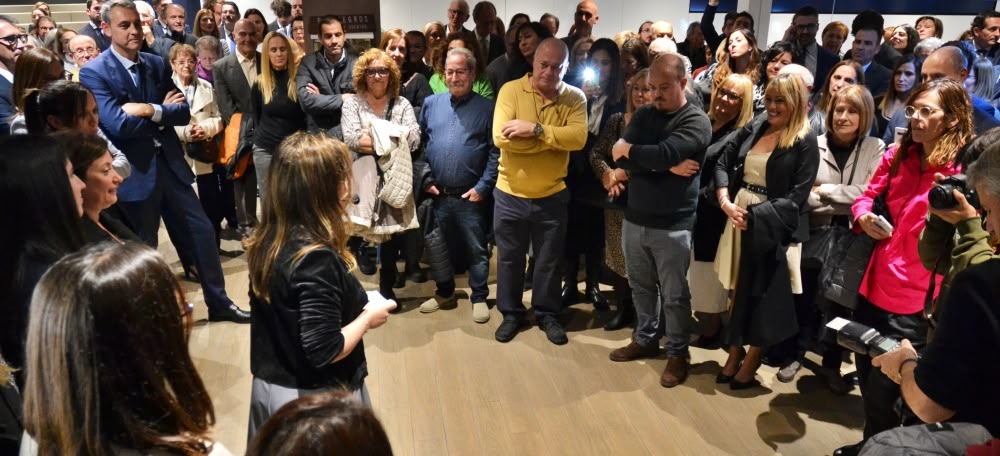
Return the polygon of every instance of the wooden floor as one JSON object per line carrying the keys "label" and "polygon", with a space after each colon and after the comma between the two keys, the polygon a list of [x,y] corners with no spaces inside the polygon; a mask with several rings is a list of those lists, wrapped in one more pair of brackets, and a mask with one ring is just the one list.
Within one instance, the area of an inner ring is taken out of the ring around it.
{"label": "wooden floor", "polygon": [[[861,439],[861,400],[857,392],[841,397],[833,395],[810,371],[803,369],[796,380],[786,385],[775,380],[776,369],[762,366],[758,376],[765,388],[733,392],[713,382],[726,353],[692,348],[692,373],[684,384],[669,390],[657,384],[666,359],[624,363],[609,362],[608,352],[629,342],[630,329],[606,332],[601,327],[609,314],[593,312],[589,305],[576,305],[563,314],[570,343],[560,347],[550,343],[536,326],[523,332],[507,345],[496,342],[493,335],[502,318],[495,308],[488,324],[473,323],[464,275],[458,282],[463,298],[456,309],[421,315],[416,307],[434,293],[433,283],[411,284],[397,292],[404,309],[384,326],[368,333],[364,339],[370,374],[367,381],[375,410],[387,431],[396,455],[765,455],[822,455]],[[249,370],[249,325],[207,322],[199,286],[183,282],[195,307],[196,326],[190,340],[191,353],[216,406],[216,438],[236,455],[245,452],[251,377]],[[222,258],[229,294],[241,307],[248,308],[246,258]],[[177,268],[176,255],[162,230],[160,250]],[[376,287],[376,276],[358,276],[369,290]],[[222,248],[237,250],[237,243],[225,241]],[[491,278],[491,297],[496,281]]]}

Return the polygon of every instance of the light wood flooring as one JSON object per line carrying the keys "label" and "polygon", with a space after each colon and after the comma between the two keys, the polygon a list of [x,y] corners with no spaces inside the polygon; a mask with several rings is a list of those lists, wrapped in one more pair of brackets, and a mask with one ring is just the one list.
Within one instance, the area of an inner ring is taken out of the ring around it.
{"label": "light wood flooring", "polygon": [[[734,392],[713,382],[726,353],[692,348],[692,373],[684,384],[668,390],[657,383],[666,358],[618,364],[608,360],[608,352],[629,342],[630,329],[608,332],[601,329],[609,314],[594,312],[589,304],[578,304],[565,312],[563,320],[571,341],[562,347],[551,344],[536,326],[522,332],[508,345],[494,341],[494,332],[502,318],[495,308],[488,324],[473,323],[464,275],[457,282],[463,297],[456,309],[421,315],[416,306],[434,293],[433,283],[411,284],[396,293],[405,309],[382,327],[369,332],[364,339],[370,374],[367,380],[375,411],[386,429],[396,455],[766,455],[822,455],[860,440],[863,421],[859,392],[836,397],[806,368],[791,384],[777,382],[774,368],[761,367],[758,377],[765,387]],[[215,436],[236,455],[245,452],[251,377],[249,369],[249,325],[209,323],[198,285],[182,282],[195,307],[196,326],[190,340],[191,353],[214,402],[217,422]],[[222,258],[229,294],[241,307],[248,308],[246,258]],[[181,270],[162,229],[160,251]],[[358,276],[369,290],[377,287],[377,276]],[[225,241],[222,248],[237,251],[238,243]],[[491,297],[495,288],[495,277],[490,279]]]}

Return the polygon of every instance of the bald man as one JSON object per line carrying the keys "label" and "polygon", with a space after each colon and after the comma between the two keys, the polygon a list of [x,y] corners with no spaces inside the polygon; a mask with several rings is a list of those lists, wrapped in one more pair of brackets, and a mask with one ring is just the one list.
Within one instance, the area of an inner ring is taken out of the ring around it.
{"label": "bald man", "polygon": [[[948,44],[932,52],[925,60],[921,69],[923,83],[935,79],[948,78],[964,84],[969,75],[970,61],[976,57],[971,51],[967,54],[953,44]],[[969,94],[973,109],[974,128],[977,135],[982,134],[993,127],[1000,126],[1000,122],[995,118],[995,109],[989,102],[974,95],[970,92]],[[893,116],[884,132],[880,132],[885,144],[892,144],[908,126],[908,122],[903,113],[903,109],[898,109]]]}
{"label": "bald man", "polygon": [[573,33],[562,39],[568,49],[572,49],[577,40],[589,37],[593,34],[593,28],[599,20],[597,3],[592,0],[585,0],[578,3],[574,15],[574,20]]}
{"label": "bald man", "polygon": [[525,262],[529,244],[533,249],[535,265],[531,306],[537,322],[551,343],[561,345],[568,342],[565,332],[556,318],[560,309],[560,266],[565,240],[569,194],[565,182],[570,152],[584,149],[588,133],[586,97],[581,90],[561,81],[568,64],[568,49],[562,41],[550,37],[539,44],[533,59],[533,71],[502,86],[497,98],[493,126],[494,143],[500,149],[499,174],[494,194],[495,202],[494,227],[497,250],[497,306],[504,319],[494,335],[499,342],[510,342],[526,323],[527,310],[522,302]]}
{"label": "bald man", "polygon": [[[652,104],[639,108],[634,114],[622,138],[612,147],[612,157],[627,174],[628,205],[625,211],[622,235],[628,277],[638,321],[629,344],[610,353],[610,360],[621,362],[660,356],[659,340],[666,336],[665,349],[668,359],[660,380],[661,386],[669,388],[685,382],[688,368],[691,305],[687,277],[700,180],[699,172],[712,135],[711,122],[703,111],[686,100],[685,89],[689,81],[680,55],[671,53],[659,56],[650,67],[650,83],[654,88],[655,98]],[[620,191],[616,186],[610,192]]]}
{"label": "bald man", "polygon": [[664,20],[660,20],[654,22],[651,26],[650,32],[653,40],[660,38],[669,38],[670,40],[674,40],[674,33],[672,24],[669,22]]}

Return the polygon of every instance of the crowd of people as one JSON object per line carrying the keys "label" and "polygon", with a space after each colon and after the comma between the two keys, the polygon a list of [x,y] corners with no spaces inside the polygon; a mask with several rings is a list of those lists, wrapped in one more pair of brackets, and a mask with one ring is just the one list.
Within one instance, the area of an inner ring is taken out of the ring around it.
{"label": "crowd of people", "polygon": [[[634,326],[630,343],[608,353],[615,363],[667,355],[659,383],[668,389],[686,382],[692,347],[725,350],[729,356],[714,380],[733,390],[760,387],[757,370],[765,363],[778,368],[777,381],[792,382],[813,350],[823,359],[814,370],[837,395],[859,386],[864,403],[864,441],[835,450],[837,456],[858,454],[872,436],[910,422],[954,419],[975,422],[1000,435],[990,383],[998,372],[997,221],[987,215],[1000,208],[1000,43],[1000,12],[981,13],[959,39],[945,42],[942,21],[930,16],[890,27],[875,10],[821,28],[816,8],[800,7],[780,42],[759,43],[750,12],[727,12],[721,31],[714,26],[719,0],[712,0],[678,44],[671,22],[657,18],[611,37],[592,36],[600,17],[595,0],[578,3],[568,34],[559,39],[559,17],[515,14],[506,26],[491,2],[450,1],[445,20],[416,30],[389,29],[369,47],[349,41],[340,17],[318,16],[318,43],[307,42],[302,0],[273,0],[274,22],[231,1],[206,0],[189,32],[184,7],[169,1],[87,0],[89,23],[76,32],[57,27],[43,1],[36,4],[28,30],[0,15],[0,137],[0,195],[17,203],[2,230],[0,384],[22,404],[7,408],[21,425],[1,443],[24,454],[105,453],[126,449],[228,455],[211,437],[214,409],[185,345],[193,312],[169,267],[155,251],[162,221],[187,279],[200,283],[211,322],[250,323],[250,455],[350,448],[357,454],[391,454],[387,439],[370,410],[363,336],[400,310],[394,290],[433,279],[436,292],[416,308],[426,314],[460,307],[455,276],[467,272],[472,320],[487,323],[491,255],[496,257],[496,341],[508,343],[533,321],[554,345],[569,343],[560,312],[584,300],[606,316],[606,331]],[[901,347],[878,358],[855,353],[856,372],[841,376],[845,351],[821,336],[824,323],[840,315],[902,341]],[[228,297],[221,257],[243,254],[221,250],[221,240],[241,241],[250,270],[249,312]],[[866,242],[869,247],[847,301],[826,294],[843,251]],[[379,277],[377,291],[366,292],[354,271]]]}

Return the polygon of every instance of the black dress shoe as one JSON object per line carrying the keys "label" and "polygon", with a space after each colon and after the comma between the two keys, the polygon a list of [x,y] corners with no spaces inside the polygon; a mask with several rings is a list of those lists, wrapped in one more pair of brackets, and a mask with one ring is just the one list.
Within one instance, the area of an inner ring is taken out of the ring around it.
{"label": "black dress shoe", "polygon": [[562,307],[568,307],[579,302],[579,294],[574,282],[563,286],[560,296],[560,299]]}
{"label": "black dress shoe", "polygon": [[636,316],[634,305],[630,298],[619,302],[615,315],[604,325],[604,330],[611,331],[621,329],[634,323]]}
{"label": "black dress shoe", "polygon": [[596,284],[592,285],[587,285],[584,300],[590,302],[594,305],[595,310],[602,311],[610,310],[608,302]]}
{"label": "black dress shoe", "polygon": [[183,280],[195,283],[200,283],[200,278],[197,269],[194,265],[186,265],[182,264],[183,274]]}
{"label": "black dress shoe", "polygon": [[405,275],[397,272],[393,283],[392,287],[397,289],[405,287],[406,277]]}
{"label": "black dress shoe", "polygon": [[734,391],[747,389],[759,386],[761,385],[759,381],[755,379],[753,379],[747,382],[741,382],[734,379],[736,378],[732,378],[729,383],[730,389]]}
{"label": "black dress shoe", "polygon": [[843,381],[848,384],[854,386],[859,386],[860,382],[859,376],[857,371],[842,375]]}
{"label": "black dress shoe", "polygon": [[365,248],[362,248],[360,252],[356,254],[358,267],[361,273],[365,275],[373,275],[376,271],[376,267],[370,256],[368,254]]}
{"label": "black dress shoe", "polygon": [[420,268],[416,270],[410,270],[406,272],[405,277],[408,281],[415,283],[424,283],[428,281],[428,277],[426,272]]}
{"label": "black dress shoe", "polygon": [[243,324],[250,323],[251,317],[251,313],[241,309],[234,304],[231,304],[225,308],[214,310],[210,310],[208,320],[211,322],[219,322],[226,321]]}
{"label": "black dress shoe", "polygon": [[721,372],[716,376],[715,380],[715,384],[727,384],[732,382],[734,376],[732,375],[727,375]]}
{"label": "black dress shoe", "polygon": [[851,445],[844,446],[839,448],[833,452],[833,456],[854,456],[858,455],[863,447],[865,442],[861,440],[861,442]]}

